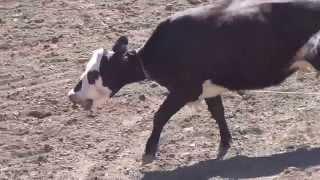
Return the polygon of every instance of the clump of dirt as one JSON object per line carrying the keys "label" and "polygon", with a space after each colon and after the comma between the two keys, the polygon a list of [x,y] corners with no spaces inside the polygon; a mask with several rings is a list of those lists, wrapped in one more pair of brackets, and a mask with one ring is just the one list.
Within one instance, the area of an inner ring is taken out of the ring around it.
{"label": "clump of dirt", "polygon": [[40,119],[42,119],[50,116],[53,114],[50,112],[46,112],[34,110],[29,112],[28,111],[27,115],[33,117]]}

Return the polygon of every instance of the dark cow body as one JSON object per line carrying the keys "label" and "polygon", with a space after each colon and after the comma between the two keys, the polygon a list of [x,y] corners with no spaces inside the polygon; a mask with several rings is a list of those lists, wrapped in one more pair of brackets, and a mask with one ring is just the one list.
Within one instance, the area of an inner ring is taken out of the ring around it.
{"label": "dark cow body", "polygon": [[[143,161],[147,162],[153,159],[157,150],[159,138],[163,127],[170,118],[174,114],[188,102],[195,101],[200,97],[204,98],[213,117],[218,122],[221,138],[220,148],[218,158],[222,158],[230,146],[231,136],[225,120],[220,89],[226,89],[234,91],[262,88],[279,84],[293,73],[301,68],[299,64],[311,64],[316,70],[320,70],[320,62],[318,51],[309,52],[310,47],[320,47],[306,42],[320,29],[320,2],[289,2],[275,3],[271,1],[258,4],[247,4],[243,6],[236,3],[225,2],[219,5],[211,5],[190,10],[177,14],[160,23],[152,35],[146,43],[138,52],[125,50],[129,40],[122,36],[116,43],[113,49],[114,54],[103,55],[99,70],[103,81],[103,85],[111,91],[110,97],[127,84],[143,80],[148,76],[169,90],[169,95],[156,113],[154,118],[153,131],[147,143]],[[212,86],[210,95],[201,96],[207,92],[205,82],[210,82]],[[90,77],[90,82],[94,81]]]}
{"label": "dark cow body", "polygon": [[[235,10],[234,15],[230,15],[221,8],[220,12],[213,11],[209,8],[200,8],[196,10],[190,15],[186,14],[169,19],[160,24],[148,42],[139,53],[144,62],[145,67],[150,74],[152,78],[170,89],[176,89],[185,85],[188,86],[200,85],[205,80],[210,79],[213,83],[218,84],[231,90],[248,89],[256,89],[278,84],[295,71],[288,69],[293,62],[293,58],[299,49],[307,42],[310,37],[320,29],[320,9],[317,9],[318,13],[302,12],[307,10],[305,6],[289,3],[278,3],[274,4],[269,4],[271,9],[270,12],[265,12],[258,8],[246,13],[242,12],[241,9]],[[313,22],[313,27],[308,24]],[[312,28],[307,29],[308,25]]]}

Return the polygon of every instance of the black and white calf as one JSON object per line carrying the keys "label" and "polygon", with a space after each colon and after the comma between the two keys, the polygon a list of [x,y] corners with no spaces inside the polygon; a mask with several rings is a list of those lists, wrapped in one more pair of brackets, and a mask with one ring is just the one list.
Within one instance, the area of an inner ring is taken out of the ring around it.
{"label": "black and white calf", "polygon": [[216,121],[219,127],[221,139],[218,158],[222,158],[230,146],[231,136],[224,115],[224,109],[220,94],[227,90],[233,91],[257,89],[279,84],[296,71],[308,65],[320,71],[320,61],[317,50],[310,56],[305,56],[304,52],[308,52],[311,44],[305,45],[309,40],[320,28],[320,4],[316,1],[304,2],[266,2],[258,4],[244,4],[235,2],[216,5],[210,5],[185,11],[172,16],[160,23],[144,46],[138,51],[127,51],[128,39],[124,37],[119,38],[115,44],[112,51],[96,50],[88,64],[86,69],[76,87],[69,93],[69,97],[72,102],[77,103],[88,109],[105,101],[105,97],[111,97],[127,84],[143,80],[148,77],[168,89],[169,93],[166,99],[154,116],[152,133],[147,142],[144,157],[145,161],[153,159],[157,151],[159,138],[163,128],[172,115],[189,102],[204,99],[212,116]]}

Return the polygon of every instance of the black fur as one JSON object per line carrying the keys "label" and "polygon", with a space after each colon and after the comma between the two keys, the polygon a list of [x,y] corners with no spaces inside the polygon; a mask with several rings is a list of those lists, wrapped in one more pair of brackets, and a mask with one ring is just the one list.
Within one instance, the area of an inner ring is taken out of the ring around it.
{"label": "black fur", "polygon": [[233,13],[240,14],[227,18],[229,14],[221,9],[219,13],[200,8],[191,15],[186,15],[169,19],[161,23],[139,54],[143,59],[145,66],[151,77],[170,89],[176,89],[185,86],[198,87],[202,82],[209,79],[214,83],[225,87],[231,90],[250,89],[256,89],[276,85],[280,83],[294,71],[288,70],[296,53],[307,41],[310,37],[320,29],[320,9],[313,10],[299,4],[291,3],[277,3],[272,5],[271,12],[262,12],[258,10],[241,16],[241,12],[245,10],[240,9]]}
{"label": "black fur", "polygon": [[120,53],[115,53],[112,57],[104,56],[102,58],[100,65],[100,73],[102,77],[103,83],[103,85],[108,87],[108,88],[112,90],[112,92],[111,96],[112,96],[116,93],[125,85],[130,83],[139,81],[144,79],[144,75],[140,67],[139,60],[136,54],[133,54],[129,52],[125,52],[124,54]]}

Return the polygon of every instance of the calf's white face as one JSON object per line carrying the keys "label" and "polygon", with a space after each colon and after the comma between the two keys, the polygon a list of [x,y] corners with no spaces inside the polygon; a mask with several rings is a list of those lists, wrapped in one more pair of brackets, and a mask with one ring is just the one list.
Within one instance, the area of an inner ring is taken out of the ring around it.
{"label": "calf's white face", "polygon": [[[91,109],[92,105],[94,107],[102,105],[105,102],[106,98],[110,96],[111,92],[111,90],[107,87],[103,85],[103,81],[101,76],[100,69],[101,61],[103,60],[104,52],[103,48],[101,48],[94,51],[92,56],[87,65],[84,73],[81,75],[80,80],[74,89],[70,90],[68,94],[69,98],[72,102],[76,104],[80,104],[84,109]],[[106,55],[106,56],[110,56],[113,52],[109,51]]]}

